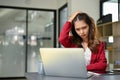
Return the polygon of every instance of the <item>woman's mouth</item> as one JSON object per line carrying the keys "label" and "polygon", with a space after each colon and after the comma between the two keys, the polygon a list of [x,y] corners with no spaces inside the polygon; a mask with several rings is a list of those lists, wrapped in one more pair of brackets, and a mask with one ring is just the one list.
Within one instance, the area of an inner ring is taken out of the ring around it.
{"label": "woman's mouth", "polygon": [[84,37],[86,35],[84,34],[80,36]]}

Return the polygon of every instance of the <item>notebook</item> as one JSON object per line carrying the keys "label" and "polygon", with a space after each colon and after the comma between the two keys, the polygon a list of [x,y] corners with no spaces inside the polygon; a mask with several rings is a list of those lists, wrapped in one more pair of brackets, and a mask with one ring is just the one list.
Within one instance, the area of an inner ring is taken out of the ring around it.
{"label": "notebook", "polygon": [[88,78],[92,76],[92,75],[89,74],[89,76],[86,69],[85,61],[84,52],[83,48],[40,48],[40,53],[43,64],[43,68],[44,68],[45,75],[52,76],[70,77],[83,78]]}

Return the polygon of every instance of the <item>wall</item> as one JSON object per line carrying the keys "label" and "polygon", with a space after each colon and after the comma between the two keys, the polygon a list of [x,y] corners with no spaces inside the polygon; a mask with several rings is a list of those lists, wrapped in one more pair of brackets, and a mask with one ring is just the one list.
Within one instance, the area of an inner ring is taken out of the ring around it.
{"label": "wall", "polygon": [[91,17],[93,17],[95,21],[99,18],[99,1],[101,0],[68,0],[68,4],[69,8],[68,6],[69,12],[68,11],[69,15],[74,12],[80,10],[80,11],[88,13]]}
{"label": "wall", "polygon": [[12,5],[16,6],[23,7],[29,7],[38,8],[51,9],[57,9],[57,0],[49,0],[51,1],[47,0],[0,0],[0,5],[14,6]]}
{"label": "wall", "polygon": [[68,2],[66,1],[68,0],[57,0],[57,8],[59,8]]}
{"label": "wall", "polygon": [[11,6],[15,5],[13,6],[26,7],[40,8],[49,9],[57,9],[59,8],[67,2],[68,2],[69,11],[68,9],[68,11],[69,15],[77,10],[79,10],[85,12],[86,12],[95,19],[95,22],[99,17],[99,1],[101,0],[49,0],[51,1],[43,0],[6,0],[8,1],[4,0],[0,0],[0,5],[6,5]]}

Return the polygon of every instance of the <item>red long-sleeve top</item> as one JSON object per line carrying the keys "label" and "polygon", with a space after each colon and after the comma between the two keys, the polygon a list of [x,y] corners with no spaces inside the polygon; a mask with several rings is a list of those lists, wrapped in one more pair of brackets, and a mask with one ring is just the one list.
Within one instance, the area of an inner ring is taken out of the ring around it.
{"label": "red long-sleeve top", "polygon": [[[91,57],[90,64],[86,66],[87,70],[90,71],[98,73],[102,73],[101,74],[106,72],[105,69],[106,71],[107,63],[104,50],[104,44],[105,43],[101,42],[98,47],[98,51],[97,52],[99,53],[93,53],[92,51]],[[77,46],[73,43],[71,41],[71,36],[70,38],[69,33],[71,29],[71,27],[72,27],[70,22],[67,21],[64,25],[61,32],[59,37],[59,41],[64,47],[69,48],[77,48]]]}

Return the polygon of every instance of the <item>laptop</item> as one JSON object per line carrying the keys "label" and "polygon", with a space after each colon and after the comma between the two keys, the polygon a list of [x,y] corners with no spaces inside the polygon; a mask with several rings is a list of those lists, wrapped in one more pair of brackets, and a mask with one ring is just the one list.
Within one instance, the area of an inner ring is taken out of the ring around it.
{"label": "laptop", "polygon": [[44,68],[45,75],[50,76],[55,76],[68,77],[83,78],[88,78],[92,76],[92,75],[89,74],[89,76],[86,69],[85,61],[84,52],[83,48],[40,48],[40,53],[43,64],[43,68]]}

